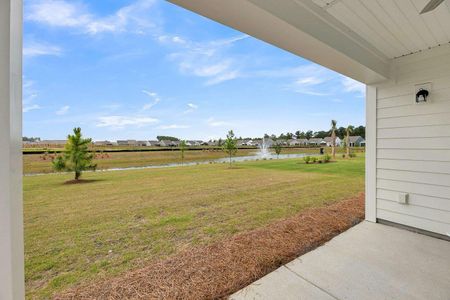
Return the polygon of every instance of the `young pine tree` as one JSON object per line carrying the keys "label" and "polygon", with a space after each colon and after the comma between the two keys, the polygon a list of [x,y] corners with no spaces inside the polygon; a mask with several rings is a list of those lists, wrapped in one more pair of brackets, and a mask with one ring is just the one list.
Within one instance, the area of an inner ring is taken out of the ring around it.
{"label": "young pine tree", "polygon": [[56,171],[60,171],[75,172],[75,180],[79,180],[80,176],[81,176],[83,171],[88,170],[95,170],[97,165],[93,163],[94,154],[90,153],[88,147],[92,140],[89,138],[83,138],[81,132],[81,128],[73,128],[74,135],[68,135],[67,141],[63,155],[59,155],[52,161],[53,167]]}
{"label": "young pine tree", "polygon": [[227,137],[223,142],[222,147],[225,152],[229,155],[229,162],[231,168],[232,162],[232,156],[234,156],[236,154],[237,150],[237,141],[234,134],[232,130],[230,130],[227,135]]}
{"label": "young pine tree", "polygon": [[277,159],[278,159],[280,154],[282,150],[282,147],[280,143],[275,143],[273,146],[274,149],[276,154],[277,154]]}

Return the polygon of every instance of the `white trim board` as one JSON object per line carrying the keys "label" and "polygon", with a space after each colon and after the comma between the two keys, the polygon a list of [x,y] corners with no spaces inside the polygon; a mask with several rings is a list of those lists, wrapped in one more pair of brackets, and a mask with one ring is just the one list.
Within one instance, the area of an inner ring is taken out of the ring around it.
{"label": "white trim board", "polygon": [[0,5],[0,141],[0,268],[0,299],[4,300],[15,299],[24,299],[24,261],[23,228],[22,187],[22,155],[21,151],[22,143],[22,92],[22,0],[1,0]]}

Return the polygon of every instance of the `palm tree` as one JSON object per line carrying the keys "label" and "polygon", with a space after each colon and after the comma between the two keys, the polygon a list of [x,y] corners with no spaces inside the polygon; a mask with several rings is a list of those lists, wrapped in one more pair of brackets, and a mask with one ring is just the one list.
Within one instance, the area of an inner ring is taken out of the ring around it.
{"label": "palm tree", "polygon": [[331,139],[332,153],[333,159],[335,159],[336,153],[335,154],[336,141],[336,137],[337,121],[335,120],[331,120]]}
{"label": "palm tree", "polygon": [[346,129],[346,141],[345,139],[346,147],[346,157],[349,158],[350,156],[350,144],[349,139],[350,135],[353,131],[353,126],[349,125]]}

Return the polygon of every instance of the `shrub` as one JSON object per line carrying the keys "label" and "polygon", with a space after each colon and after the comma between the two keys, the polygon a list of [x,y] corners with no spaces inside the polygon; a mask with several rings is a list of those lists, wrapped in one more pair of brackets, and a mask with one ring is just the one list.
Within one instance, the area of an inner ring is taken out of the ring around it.
{"label": "shrub", "polygon": [[326,163],[327,163],[331,160],[331,156],[329,154],[325,154],[323,157],[323,161]]}
{"label": "shrub", "polygon": [[311,156],[311,161],[312,163],[316,163],[317,161],[317,157],[313,156],[312,158]]}
{"label": "shrub", "polygon": [[307,165],[311,160],[311,157],[310,156],[307,156],[303,157],[303,159]]}
{"label": "shrub", "polygon": [[357,156],[356,153],[350,153],[349,156],[351,158],[355,158]]}

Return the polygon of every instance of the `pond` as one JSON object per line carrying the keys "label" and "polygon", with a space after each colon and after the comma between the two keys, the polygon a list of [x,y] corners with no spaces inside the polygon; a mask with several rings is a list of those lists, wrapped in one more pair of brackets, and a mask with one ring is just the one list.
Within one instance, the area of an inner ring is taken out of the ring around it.
{"label": "pond", "polygon": [[[301,153],[289,154],[282,154],[278,155],[271,153],[266,153],[263,155],[256,151],[254,155],[240,156],[232,157],[232,162],[258,161],[259,160],[269,160],[284,159],[301,158],[310,154]],[[182,164],[178,162],[176,163],[171,163],[165,164],[134,167],[111,168],[105,169],[99,169],[95,172],[107,172],[111,171],[132,170],[147,169],[160,168],[177,167],[182,166]],[[183,165],[186,166],[190,166],[203,164],[226,163],[230,162],[228,157],[223,157],[223,158],[207,160],[190,162],[185,162]],[[59,174],[57,173],[36,173],[34,174],[23,174],[26,176],[33,176],[53,174]],[[85,172],[91,172],[90,170]]]}

